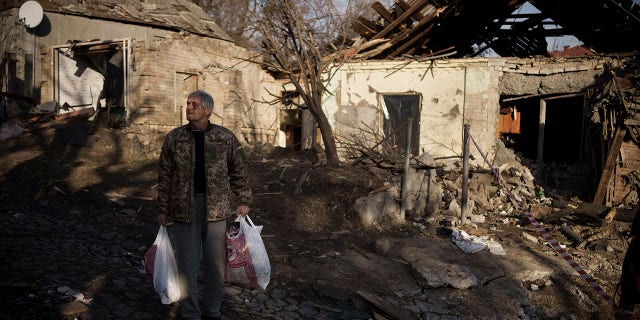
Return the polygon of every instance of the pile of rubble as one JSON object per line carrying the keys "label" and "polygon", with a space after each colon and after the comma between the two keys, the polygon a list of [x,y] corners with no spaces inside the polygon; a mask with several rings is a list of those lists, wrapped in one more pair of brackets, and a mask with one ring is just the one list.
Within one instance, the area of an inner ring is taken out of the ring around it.
{"label": "pile of rubble", "polygon": [[46,128],[54,127],[78,120],[88,122],[107,121],[112,123],[104,123],[108,126],[116,124],[123,121],[122,115],[118,114],[117,110],[99,109],[97,111],[92,107],[71,107],[65,104],[61,106],[55,101],[38,104],[15,99],[6,99],[6,105],[3,106],[6,114],[6,120],[0,124],[0,141],[19,136],[24,133],[32,132]]}

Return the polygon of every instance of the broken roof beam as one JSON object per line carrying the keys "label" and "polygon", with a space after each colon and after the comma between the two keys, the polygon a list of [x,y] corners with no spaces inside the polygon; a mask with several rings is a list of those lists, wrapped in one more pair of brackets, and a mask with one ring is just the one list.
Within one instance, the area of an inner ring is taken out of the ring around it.
{"label": "broken roof beam", "polygon": [[449,0],[431,0],[431,1],[435,6],[439,7],[443,7],[448,5],[449,4]]}
{"label": "broken roof beam", "polygon": [[385,40],[385,42],[382,42],[374,48],[372,49],[367,51],[363,51],[354,55],[353,58],[362,59],[368,59],[373,58],[378,56],[383,52],[391,47],[391,43],[390,43],[389,39],[376,39],[370,41],[376,41]]}
{"label": "broken roof beam", "polygon": [[[566,29],[562,28],[558,28],[556,29],[552,29],[538,30],[547,37],[562,36],[566,36],[571,35],[570,31]],[[493,34],[494,34],[498,37],[500,37],[515,34],[524,34],[527,32],[522,32],[514,30],[508,29],[497,29],[499,30],[495,30]]]}
{"label": "broken roof beam", "polygon": [[[615,1],[614,0],[610,0],[611,4],[612,3],[622,10],[630,17],[634,19],[638,22],[640,22],[640,18],[639,18],[626,8],[621,5]],[[635,1],[634,4],[635,6]]]}
{"label": "broken roof beam", "polygon": [[575,97],[584,96],[584,93],[578,92],[568,92],[559,95],[555,93],[549,93],[535,94],[525,95],[509,98],[501,99],[500,102],[510,102],[520,100],[535,98],[539,98],[548,100],[557,99],[573,98]]}
{"label": "broken roof beam", "polygon": [[427,45],[431,40],[430,38],[426,38],[421,42],[420,43],[409,48],[404,52],[401,54],[411,56],[415,56],[417,55],[422,56],[422,51],[426,50],[427,46]]}
{"label": "broken roof beam", "polygon": [[370,41],[375,35],[382,29],[378,25],[371,21],[365,18],[360,16],[351,26],[352,29],[363,37]]}
{"label": "broken roof beam", "polygon": [[395,29],[397,28],[407,20],[410,19],[413,14],[421,9],[430,2],[428,0],[419,0],[417,4],[414,5],[406,11],[396,19],[390,24],[372,38],[372,39],[376,39],[383,38],[389,34]]}
{"label": "broken roof beam", "polygon": [[389,23],[392,23],[395,19],[392,13],[387,10],[380,2],[376,1],[371,6],[381,17]]}
{"label": "broken roof beam", "polygon": [[423,55],[417,60],[421,62],[424,61],[447,57],[452,55],[456,53],[455,49],[457,48],[455,46],[451,46],[428,54]]}
{"label": "broken roof beam", "polygon": [[[400,55],[404,53],[412,54],[416,49],[415,42],[425,37],[433,28],[434,24],[427,26],[424,30],[420,31],[425,26],[433,21],[438,15],[441,11],[445,11],[445,17],[450,12],[449,7],[445,7],[440,9],[432,11],[429,15],[425,17],[417,23],[406,36],[402,36],[398,37],[392,41],[393,45],[403,40],[408,36],[410,36],[412,33],[419,32],[406,41],[398,48],[391,53],[388,57],[392,58]],[[421,43],[420,47],[427,43],[431,39],[426,39]],[[410,52],[404,52],[408,50],[409,48]]]}
{"label": "broken roof beam", "polygon": [[377,47],[390,41],[389,39],[377,39],[375,40],[371,40],[366,42],[361,45],[360,45],[355,48],[357,50],[354,52],[354,56],[361,52],[365,52],[370,49],[373,48]]}
{"label": "broken roof beam", "polygon": [[[433,25],[430,25],[425,29],[417,34],[406,41],[399,47],[387,56],[387,58],[393,58],[404,53],[407,50],[417,41],[425,36],[433,29]],[[398,37],[393,40],[399,39],[405,39],[405,37]]]}
{"label": "broken roof beam", "polygon": [[543,29],[543,23],[542,23],[545,18],[545,17],[540,14],[530,17],[525,20],[518,23],[514,24],[511,25],[511,30],[515,31],[524,32],[533,30],[534,26],[539,26]]}
{"label": "broken roof beam", "polygon": [[[401,8],[404,12],[408,11],[411,9],[411,5],[402,0],[395,0],[396,5]],[[416,11],[416,12],[412,14],[412,17],[418,21],[422,20],[425,17],[418,11]]]}

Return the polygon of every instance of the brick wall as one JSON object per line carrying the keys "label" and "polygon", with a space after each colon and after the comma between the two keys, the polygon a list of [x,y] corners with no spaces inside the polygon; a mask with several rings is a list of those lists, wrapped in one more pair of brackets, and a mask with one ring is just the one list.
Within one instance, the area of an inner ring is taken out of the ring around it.
{"label": "brick wall", "polygon": [[252,135],[254,131],[259,132],[270,131],[267,137],[276,135],[277,126],[269,126],[277,117],[278,111],[275,106],[266,107],[266,104],[255,103],[266,97],[266,90],[274,91],[272,87],[276,85],[275,81],[256,65],[245,61],[249,56],[249,52],[228,42],[190,35],[185,36],[177,34],[170,38],[158,40],[153,44],[138,43],[135,49],[136,69],[131,76],[131,86],[132,124],[165,130],[185,122],[181,115],[187,93],[195,89],[202,89],[212,94],[215,101],[214,113],[211,119],[213,123],[224,125],[248,142],[265,142],[256,140],[266,138],[261,135]]}
{"label": "brick wall", "polygon": [[492,66],[498,71],[538,75],[547,75],[557,73],[594,70],[603,69],[606,64],[612,64],[618,66],[623,62],[619,59],[605,56],[599,57],[588,56],[590,57],[545,58],[544,57],[530,58],[508,58],[492,59]]}
{"label": "brick wall", "polygon": [[[264,102],[270,99],[268,92],[277,92],[279,84],[257,64],[246,62],[250,54],[247,50],[236,46],[229,42],[192,35],[177,34],[145,42],[139,41],[133,43],[133,58],[131,62],[129,106],[130,122],[130,131],[136,134],[146,134],[150,132],[164,133],[185,122],[184,107],[187,94],[196,89],[206,90],[214,96],[215,106],[211,121],[225,126],[234,131],[244,143],[273,142],[278,133],[278,107]],[[53,98],[52,60],[50,48],[41,48],[41,78],[43,82],[41,90],[44,102]]]}
{"label": "brick wall", "polygon": [[598,57],[593,56],[589,57],[555,58],[507,58],[491,59],[489,62],[494,71],[502,74],[499,90],[501,94],[514,96],[579,92],[593,85],[602,75],[606,71],[605,66],[615,69],[621,67],[629,62],[627,58],[616,58],[605,56]]}

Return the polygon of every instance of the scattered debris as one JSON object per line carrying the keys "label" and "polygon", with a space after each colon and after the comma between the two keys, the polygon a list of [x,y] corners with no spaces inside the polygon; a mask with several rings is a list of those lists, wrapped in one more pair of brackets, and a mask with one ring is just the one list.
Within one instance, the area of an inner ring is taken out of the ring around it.
{"label": "scattered debris", "polygon": [[483,249],[488,247],[489,251],[493,254],[500,255],[506,255],[506,253],[500,244],[486,236],[481,236],[481,237],[469,235],[465,231],[461,230],[453,229],[452,236],[451,235],[452,240],[463,252],[468,253],[474,253],[478,252]]}

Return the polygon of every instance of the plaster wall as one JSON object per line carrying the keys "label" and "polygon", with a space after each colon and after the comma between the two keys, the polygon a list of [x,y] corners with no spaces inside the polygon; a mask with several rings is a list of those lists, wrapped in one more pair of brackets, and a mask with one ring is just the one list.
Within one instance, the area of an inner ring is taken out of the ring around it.
{"label": "plaster wall", "polygon": [[[337,67],[331,71],[335,74],[328,83],[328,92],[325,96],[323,107],[335,131],[341,156],[345,156],[345,144],[339,143],[350,137],[358,136],[374,145],[382,134],[382,106],[380,99],[383,94],[417,94],[421,96],[419,143],[420,153],[427,153],[435,158],[459,160],[462,155],[463,141],[463,127],[465,123],[472,124],[472,134],[477,135],[478,142],[490,155],[495,141],[494,134],[498,111],[499,93],[496,89],[498,82],[497,75],[493,74],[487,60],[471,60],[420,62],[395,61],[361,62],[348,63]],[[476,162],[480,161],[482,157],[476,156]]]}
{"label": "plaster wall", "polygon": [[347,144],[341,142],[356,136],[361,141],[368,141],[370,147],[378,142],[382,134],[382,105],[379,98],[385,94],[418,94],[422,97],[420,117],[420,152],[429,154],[434,157],[459,161],[462,154],[464,125],[468,123],[471,137],[479,145],[480,152],[471,141],[470,152],[473,157],[471,164],[486,167],[482,154],[492,161],[498,147],[496,134],[501,98],[506,97],[541,98],[569,93],[583,92],[611,75],[604,73],[624,67],[625,59],[605,57],[553,58],[518,58],[501,57],[495,58],[440,60],[422,62],[414,61],[375,61],[353,62],[335,66],[327,75],[332,75],[327,82],[328,91],[324,98],[323,107],[335,131],[341,158],[346,155],[345,149]]}

